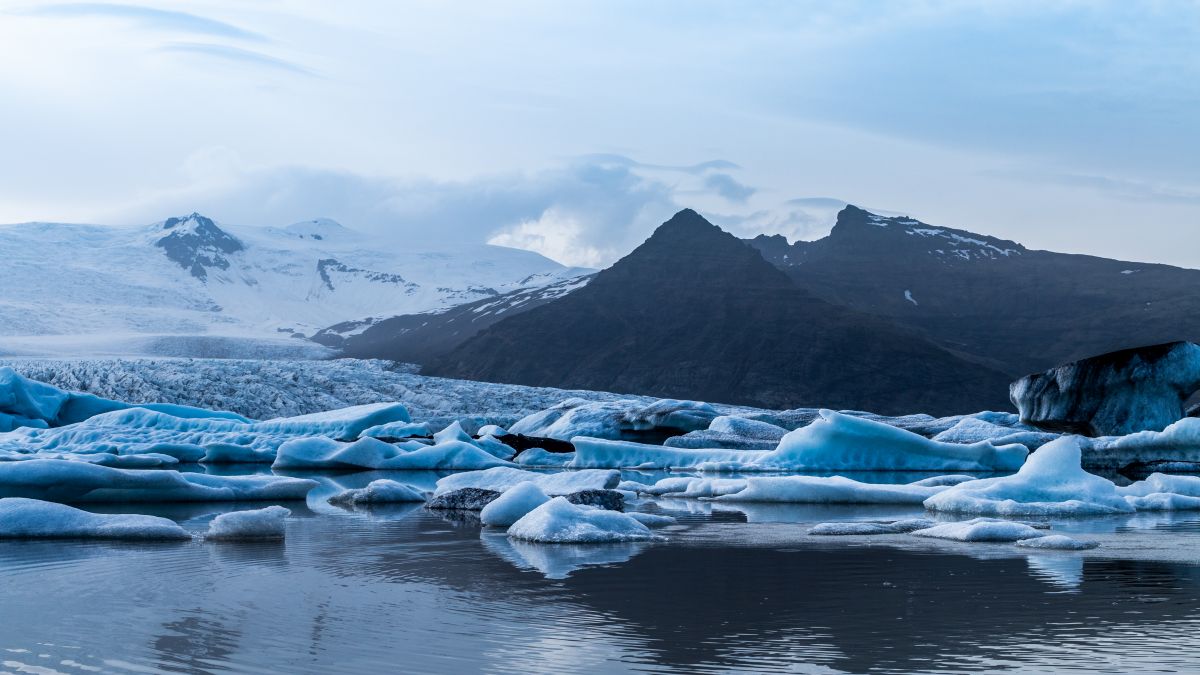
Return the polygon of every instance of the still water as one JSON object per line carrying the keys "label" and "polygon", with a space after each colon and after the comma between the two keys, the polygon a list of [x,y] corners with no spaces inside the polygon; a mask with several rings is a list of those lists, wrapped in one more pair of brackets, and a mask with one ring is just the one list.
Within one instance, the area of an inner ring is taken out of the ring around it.
{"label": "still water", "polygon": [[[1109,553],[1021,552],[1006,544],[942,545],[902,538],[816,540],[803,534],[815,520],[910,515],[910,511],[871,512],[847,508],[718,510],[673,499],[638,507],[679,516],[665,543],[563,547],[510,542],[502,533],[482,531],[470,518],[445,518],[413,505],[350,512],[322,505],[316,492],[307,506],[295,503],[285,543],[137,543],[0,541],[0,672],[27,673],[287,673],[928,672],[938,671],[1087,672],[1200,672],[1200,567],[1193,565],[1200,533],[1197,520],[1088,522],[1067,527],[1101,536]],[[188,505],[131,509],[175,518],[198,532],[217,512],[259,505]],[[1119,555],[1123,545],[1133,551],[1156,546],[1176,551],[1171,560]]]}

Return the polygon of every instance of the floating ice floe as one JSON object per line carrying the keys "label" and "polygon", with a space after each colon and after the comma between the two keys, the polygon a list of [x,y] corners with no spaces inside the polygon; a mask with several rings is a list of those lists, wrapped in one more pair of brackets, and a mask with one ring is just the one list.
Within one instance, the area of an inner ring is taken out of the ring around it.
{"label": "floating ice floe", "polygon": [[90,394],[66,391],[45,383],[23,377],[10,367],[0,367],[0,433],[22,427],[44,428],[78,423],[99,414],[133,408],[143,408],[183,418],[223,419],[247,422],[246,418],[234,413],[208,410],[187,406],[157,403],[133,404],[101,398]]}
{"label": "floating ice floe", "polygon": [[510,526],[508,532],[509,537],[529,541],[545,543],[588,543],[646,541],[662,539],[637,519],[625,513],[572,504],[562,497],[555,497],[527,514]]}
{"label": "floating ice floe", "polygon": [[20,462],[0,462],[0,495],[69,503],[96,502],[159,502],[301,500],[319,483],[311,480],[269,475],[221,476],[165,470],[136,470],[120,469],[73,461],[36,459]]}
{"label": "floating ice floe", "polygon": [[920,504],[930,497],[948,488],[944,486],[926,486],[907,484],[880,484],[864,483],[840,476],[823,477],[809,476],[748,477],[744,489],[715,497],[713,501],[736,502],[755,502],[829,504]]}
{"label": "floating ice floe", "polygon": [[788,433],[774,451],[754,451],[719,449],[678,449],[627,442],[585,438],[572,438],[577,455],[570,466],[577,468],[645,468],[756,471],[854,470],[916,470],[1005,471],[1020,468],[1029,450],[1020,444],[996,446],[986,441],[972,444],[941,443],[883,423],[822,410],[819,417],[809,425]]}
{"label": "floating ice floe", "polygon": [[217,516],[210,524],[204,539],[229,541],[238,540],[276,540],[285,538],[286,518],[292,514],[290,510],[276,504],[262,509],[224,513]]}
{"label": "floating ice floe", "polygon": [[525,417],[508,428],[512,434],[567,440],[577,436],[610,439],[624,439],[659,436],[664,437],[705,429],[720,414],[708,403],[665,399],[649,402],[642,400],[590,401],[580,398],[570,398],[552,407]]}
{"label": "floating ice floe", "polygon": [[417,423],[406,421],[398,421],[372,426],[362,431],[360,436],[378,438],[395,438],[400,439],[416,437],[427,437],[433,434],[427,423]]}
{"label": "floating ice floe", "polygon": [[351,443],[345,443],[322,437],[291,439],[279,446],[273,468],[298,469],[373,469],[377,470],[432,469],[472,470],[508,466],[509,462],[503,460],[473,444],[455,440],[444,441],[435,445],[427,445],[414,441],[392,444],[368,436]]}
{"label": "floating ice floe", "polygon": [[915,530],[910,533],[915,536],[943,539],[966,542],[1012,542],[1044,536],[1044,531],[1025,523],[987,518],[977,518],[965,521],[942,523],[929,528]]}
{"label": "floating ice floe", "polygon": [[369,504],[397,503],[408,502],[424,502],[426,498],[425,492],[413,486],[388,479],[378,479],[361,488],[343,490],[327,499],[330,504],[351,506]]}
{"label": "floating ice floe", "polygon": [[773,450],[789,430],[764,421],[735,416],[721,416],[714,419],[707,429],[693,432],[667,439],[663,445],[670,447],[704,449],[709,448],[719,448],[749,450]]}
{"label": "floating ice floe", "polygon": [[72,425],[46,429],[27,428],[0,434],[0,451],[33,458],[44,453],[102,454],[123,455],[156,454],[172,456],[183,462],[273,462],[278,446],[288,440],[301,437],[355,438],[364,428],[389,420],[408,419],[407,410],[400,404],[384,403],[367,405],[304,416],[255,422],[178,416],[141,408],[134,408],[99,414]]}
{"label": "floating ice floe", "polygon": [[620,481],[620,472],[615,470],[592,470],[566,471],[554,473],[541,473],[508,467],[496,467],[479,471],[467,471],[450,475],[438,480],[434,493],[436,496],[464,488],[476,488],[504,492],[514,486],[524,482],[532,482],[543,492],[550,496],[566,495],[586,490],[615,488]]}
{"label": "floating ice floe", "polygon": [[1047,535],[1026,539],[1021,539],[1014,542],[1017,547],[1052,550],[1087,550],[1099,547],[1099,542],[1079,540],[1063,535]]}
{"label": "floating ice floe", "polygon": [[917,530],[925,529],[935,526],[935,522],[931,520],[918,518],[893,521],[861,521],[820,523],[809,529],[808,534],[818,536],[843,536],[897,534],[910,533]]}
{"label": "floating ice floe", "polygon": [[663,527],[678,523],[677,519],[671,516],[639,512],[629,512],[625,514],[650,528]]}
{"label": "floating ice floe", "polygon": [[551,500],[533,481],[526,481],[518,484],[505,491],[497,498],[483,508],[480,514],[481,522],[485,525],[501,527],[508,527],[538,507]]}
{"label": "floating ice floe", "polygon": [[549,468],[569,466],[574,461],[575,455],[573,452],[569,453],[555,453],[549,452],[541,448],[531,448],[520,453],[514,460],[517,464],[524,466],[541,467]]}
{"label": "floating ice floe", "polygon": [[952,427],[933,436],[932,441],[948,443],[968,444],[986,441],[998,446],[1012,444],[1019,444],[1034,450],[1060,437],[1060,434],[1040,430],[1020,424],[1014,426],[1002,425],[975,417],[968,416],[963,418]]}
{"label": "floating ice floe", "polygon": [[1200,462],[1200,418],[1188,417],[1167,426],[1163,431],[1144,431],[1124,436],[1111,436],[1083,440],[1083,465],[1088,468],[1105,469],[1119,469],[1138,464],[1150,464],[1164,460],[1193,463]]}
{"label": "floating ice floe", "polygon": [[13,497],[0,499],[0,539],[17,538],[86,538],[140,540],[187,540],[191,537],[183,528],[169,519],[146,515],[124,514],[96,514],[61,504],[34,499]]}

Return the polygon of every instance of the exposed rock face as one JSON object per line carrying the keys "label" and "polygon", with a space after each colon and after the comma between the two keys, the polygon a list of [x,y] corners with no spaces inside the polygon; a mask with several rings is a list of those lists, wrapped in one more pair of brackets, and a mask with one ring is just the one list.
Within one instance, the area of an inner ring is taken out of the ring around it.
{"label": "exposed rock face", "polygon": [[600,489],[590,489],[573,493],[565,496],[566,500],[572,504],[593,506],[607,510],[624,511],[624,498],[622,494],[614,490]]}
{"label": "exposed rock face", "polygon": [[1141,431],[1160,431],[1185,416],[1184,404],[1200,387],[1200,345],[1187,342],[1175,342],[1114,352],[1077,361],[1019,379],[1010,386],[1010,398],[1020,411],[1021,421],[1047,430],[1099,436],[1119,436]]}
{"label": "exposed rock face", "polygon": [[502,494],[498,491],[479,488],[472,488],[468,487],[448,492],[433,498],[426,503],[426,508],[434,510],[454,510],[479,511]]}
{"label": "exposed rock face", "polygon": [[156,242],[157,246],[164,249],[167,257],[189,271],[192,276],[206,282],[209,269],[226,270],[231,266],[226,256],[245,249],[241,242],[218,227],[212,220],[197,213],[184,217],[173,217],[165,221],[162,228],[167,234]]}

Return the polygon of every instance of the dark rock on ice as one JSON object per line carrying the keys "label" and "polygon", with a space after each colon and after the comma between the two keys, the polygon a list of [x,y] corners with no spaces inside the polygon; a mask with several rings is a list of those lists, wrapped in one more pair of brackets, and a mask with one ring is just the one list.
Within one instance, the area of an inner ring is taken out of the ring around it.
{"label": "dark rock on ice", "polygon": [[502,494],[498,491],[479,488],[472,488],[468,487],[448,492],[433,498],[426,503],[426,508],[433,510],[456,510],[479,511]]}
{"label": "dark rock on ice", "polygon": [[616,490],[600,489],[590,489],[576,492],[565,496],[566,501],[575,504],[593,506],[607,510],[624,511],[624,496]]}
{"label": "dark rock on ice", "polygon": [[496,439],[514,449],[517,455],[527,450],[539,448],[551,453],[570,453],[575,451],[574,445],[567,441],[551,438],[532,436],[510,433]]}
{"label": "dark rock on ice", "polygon": [[1010,398],[1019,409],[1021,421],[1051,431],[1085,434],[1091,436],[1118,436],[1146,430],[1159,431],[1184,417],[1184,404],[1200,387],[1200,346],[1189,342],[1176,342],[1119,351],[1088,358],[1021,378],[1010,385]]}

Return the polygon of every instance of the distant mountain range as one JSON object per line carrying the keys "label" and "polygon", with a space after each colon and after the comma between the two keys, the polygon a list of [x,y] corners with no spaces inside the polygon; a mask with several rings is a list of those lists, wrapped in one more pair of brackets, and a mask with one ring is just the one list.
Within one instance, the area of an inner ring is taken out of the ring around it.
{"label": "distant mountain range", "polygon": [[321,348],[290,336],[307,336],[333,324],[365,317],[389,317],[446,308],[547,285],[588,271],[563,266],[533,252],[501,247],[463,245],[447,251],[415,250],[402,241],[356,232],[324,218],[280,228],[231,227],[195,213],[136,228],[34,222],[0,227],[0,352],[9,354],[59,352],[67,355],[168,349],[184,355],[221,355],[248,343],[259,346],[275,342],[320,354]]}
{"label": "distant mountain range", "polygon": [[1200,271],[1027,249],[1015,242],[961,230],[931,226],[907,217],[884,217],[850,206],[841,211],[830,235],[817,241],[791,243],[776,235],[742,241],[724,233],[690,210],[677,214],[640,247],[584,286],[571,283],[541,301],[521,303],[521,292],[453,309],[376,323],[359,334],[336,338],[349,355],[398,357],[424,364],[426,373],[513,383],[603,389],[773,407],[832,406],[890,412],[940,412],[1008,408],[1006,383],[1017,376],[1088,355],[1133,346],[1200,337]]}

